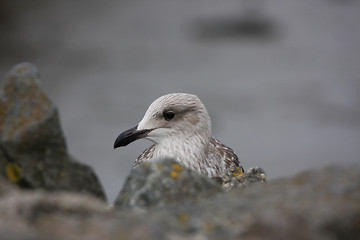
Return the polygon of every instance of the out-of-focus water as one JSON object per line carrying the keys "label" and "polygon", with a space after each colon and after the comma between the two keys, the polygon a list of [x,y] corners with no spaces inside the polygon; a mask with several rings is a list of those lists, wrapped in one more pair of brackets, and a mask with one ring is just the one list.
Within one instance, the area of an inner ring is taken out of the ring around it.
{"label": "out-of-focus water", "polygon": [[0,48],[0,72],[3,76],[14,64],[23,61],[32,61],[39,67],[44,87],[59,107],[62,124],[67,140],[69,150],[77,159],[93,166],[101,181],[111,202],[118,194],[135,159],[150,143],[145,140],[135,142],[127,147],[114,151],[111,146],[119,133],[137,124],[141,119],[149,104],[158,97],[169,92],[188,92],[197,94],[208,109],[213,121],[213,134],[236,151],[245,168],[259,166],[265,169],[270,179],[289,175],[306,169],[324,166],[332,163],[343,164],[360,163],[360,24],[360,1],[316,1],[278,0],[260,1],[210,0],[177,1],[153,0],[119,1],[24,1],[17,0],[1,3]]}

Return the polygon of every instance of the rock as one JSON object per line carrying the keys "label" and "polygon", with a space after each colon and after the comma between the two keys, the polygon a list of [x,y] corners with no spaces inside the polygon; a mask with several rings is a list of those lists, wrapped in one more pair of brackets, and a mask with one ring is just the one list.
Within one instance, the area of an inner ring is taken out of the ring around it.
{"label": "rock", "polygon": [[0,177],[0,197],[6,194],[10,191],[17,189],[18,188],[14,185],[10,183],[5,179],[1,176]]}
{"label": "rock", "polygon": [[186,201],[172,205],[167,208],[149,208],[145,211],[135,211],[139,208],[114,208],[110,209],[102,202],[88,196],[82,196],[72,193],[51,193],[35,191],[27,192],[23,190],[10,190],[0,196],[0,234],[3,239],[17,239],[21,240],[34,239],[85,239],[103,240],[112,239],[248,239],[299,239],[360,239],[360,180],[360,166],[349,167],[330,167],[318,170],[307,171],[292,177],[270,181],[266,184],[256,184],[245,188],[241,187],[229,192],[222,191],[207,198],[200,198],[196,201]]}
{"label": "rock", "polygon": [[196,202],[190,202],[164,209],[155,209],[134,216],[128,213],[122,215],[132,218],[133,224],[138,224],[148,232],[152,233],[151,239],[278,239],[359,239],[360,235],[359,223],[360,219],[360,167],[330,167],[324,169],[305,172],[291,178],[275,180],[264,184],[257,184],[250,187],[236,189],[230,192],[219,193],[210,198],[203,198]]}
{"label": "rock", "polygon": [[266,181],[266,175],[264,170],[260,168],[256,167],[257,168],[251,168],[244,173],[243,173],[241,169],[236,167],[228,170],[218,176],[213,177],[213,181],[214,180],[227,191],[229,191],[239,187],[243,187],[250,186],[257,183],[265,183]]}
{"label": "rock", "polygon": [[209,197],[222,190],[212,180],[182,166],[176,161],[172,159],[160,159],[159,161],[147,162],[133,169],[128,177],[122,190],[115,202],[115,207],[120,208],[155,208],[167,207],[173,204],[180,204],[191,200],[196,201],[203,197]]}
{"label": "rock", "polygon": [[58,190],[63,190],[86,193],[94,195],[105,200],[104,192],[96,176],[90,167],[75,161],[67,152],[65,140],[61,128],[57,108],[42,89],[37,70],[33,64],[29,63],[20,63],[13,68],[7,75],[2,87],[0,94],[0,175],[12,182],[23,188],[37,189],[38,188],[51,191]]}
{"label": "rock", "polygon": [[[25,239],[77,239],[86,237],[90,240],[93,236],[100,240],[102,236],[100,232],[96,233],[85,227],[86,219],[90,221],[95,216],[100,216],[105,217],[110,215],[110,208],[102,201],[89,195],[82,195],[77,193],[55,192],[46,192],[37,190],[33,191],[24,191],[14,187],[1,196],[0,201],[0,229],[1,239]],[[78,229],[72,224],[77,223],[82,225],[83,229]],[[7,183],[3,179],[0,179],[0,186]]]}

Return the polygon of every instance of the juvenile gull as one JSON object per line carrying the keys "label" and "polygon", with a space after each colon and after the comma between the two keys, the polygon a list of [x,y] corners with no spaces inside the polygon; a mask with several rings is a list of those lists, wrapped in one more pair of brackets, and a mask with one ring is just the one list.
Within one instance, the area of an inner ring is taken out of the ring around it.
{"label": "juvenile gull", "polygon": [[170,93],[157,99],[149,106],[143,118],[137,126],[125,131],[118,136],[114,144],[114,148],[125,146],[134,141],[141,138],[145,138],[150,140],[155,143],[144,151],[137,159],[134,164],[134,167],[142,162],[167,157],[171,157],[175,159],[183,165],[198,172],[199,173],[209,177],[215,176],[223,172],[228,168],[239,167],[243,172],[243,169],[236,155],[233,150],[211,136],[211,123],[209,115],[205,107],[198,97],[192,94],[180,93]]}

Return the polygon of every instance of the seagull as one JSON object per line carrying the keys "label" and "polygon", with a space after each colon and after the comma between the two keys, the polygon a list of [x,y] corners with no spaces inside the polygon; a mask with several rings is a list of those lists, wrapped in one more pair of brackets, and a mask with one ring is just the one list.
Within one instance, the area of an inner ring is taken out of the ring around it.
{"label": "seagull", "polygon": [[170,93],[157,99],[150,105],[141,121],[136,126],[121,133],[114,142],[114,149],[125,146],[138,139],[145,138],[155,143],[145,150],[137,159],[134,164],[134,168],[141,163],[153,161],[157,159],[168,157],[173,158],[182,165],[208,177],[216,176],[228,169],[237,168],[244,172],[237,156],[232,149],[211,136],[211,121],[208,113],[204,105],[196,95],[185,93]]}

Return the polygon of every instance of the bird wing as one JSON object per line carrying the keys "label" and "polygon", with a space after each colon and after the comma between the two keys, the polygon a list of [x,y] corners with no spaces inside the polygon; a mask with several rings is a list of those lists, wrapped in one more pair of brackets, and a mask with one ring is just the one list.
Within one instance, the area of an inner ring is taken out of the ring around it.
{"label": "bird wing", "polygon": [[210,141],[209,152],[207,159],[210,163],[214,165],[221,166],[222,169],[217,169],[218,173],[220,173],[227,169],[231,168],[238,167],[243,171],[243,169],[237,156],[231,148],[225,145],[218,140],[212,137],[211,137]]}

